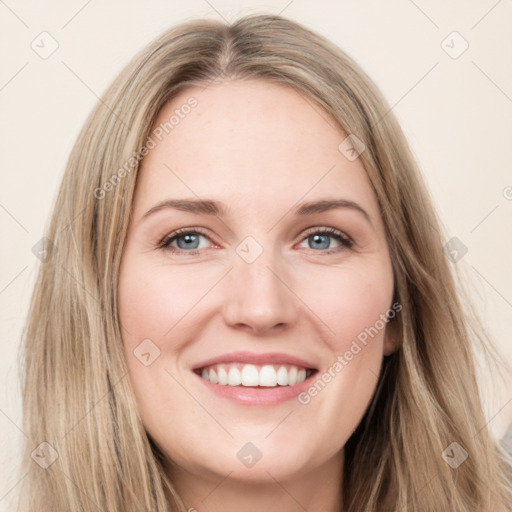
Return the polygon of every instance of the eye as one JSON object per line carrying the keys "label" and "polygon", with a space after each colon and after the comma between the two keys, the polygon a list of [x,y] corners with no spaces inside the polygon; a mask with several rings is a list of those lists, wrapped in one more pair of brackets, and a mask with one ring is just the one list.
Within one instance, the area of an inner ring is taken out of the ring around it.
{"label": "eye", "polygon": [[[159,245],[159,248],[165,249],[177,253],[200,254],[197,249],[201,249],[205,247],[199,247],[200,241],[199,243],[200,237],[210,240],[210,238],[198,228],[191,229],[189,228],[183,228],[175,231],[165,237]],[[171,245],[176,240],[178,247]]]}
{"label": "eye", "polygon": [[[344,233],[333,228],[311,228],[302,239],[303,241],[310,240],[312,241],[309,247],[315,250],[320,249],[323,254],[331,254],[339,251],[343,249],[352,247],[353,243],[351,239],[346,235]],[[329,238],[333,238],[337,240],[340,245],[331,249]],[[322,250],[324,249],[330,249],[328,250]]]}
{"label": "eye", "polygon": [[[208,248],[208,245],[200,248],[200,241],[201,237],[211,241],[211,238],[199,228],[184,228],[175,231],[166,236],[159,244],[158,247],[174,253],[181,254],[187,253],[193,255],[199,254],[200,249]],[[353,244],[352,240],[342,232],[332,228],[311,228],[301,240],[304,241],[311,239],[313,243],[308,246],[316,251],[326,254],[330,254],[341,250],[344,248],[350,248]],[[339,245],[331,249],[330,239],[336,239]],[[177,243],[177,247],[172,244]]]}

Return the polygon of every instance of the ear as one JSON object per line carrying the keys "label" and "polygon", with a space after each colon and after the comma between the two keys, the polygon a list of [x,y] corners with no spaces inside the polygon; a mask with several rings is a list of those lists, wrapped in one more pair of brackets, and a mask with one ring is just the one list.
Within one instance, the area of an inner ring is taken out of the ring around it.
{"label": "ear", "polygon": [[396,317],[389,320],[386,324],[384,336],[383,353],[384,356],[389,356],[397,350],[399,346],[399,326]]}

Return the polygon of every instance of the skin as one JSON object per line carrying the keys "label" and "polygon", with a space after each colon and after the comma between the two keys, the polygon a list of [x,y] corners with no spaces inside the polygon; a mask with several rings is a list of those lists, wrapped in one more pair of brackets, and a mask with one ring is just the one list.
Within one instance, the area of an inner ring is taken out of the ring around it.
{"label": "skin", "polygon": [[[373,394],[383,358],[395,349],[391,321],[305,406],[294,399],[275,406],[247,406],[212,394],[190,369],[208,358],[235,351],[283,352],[311,361],[322,372],[327,371],[364,329],[370,327],[392,306],[393,270],[377,200],[360,158],[351,161],[337,148],[346,136],[331,117],[310,99],[284,86],[252,80],[219,82],[206,88],[187,88],[162,109],[155,128],[192,96],[199,102],[144,158],[138,177],[127,240],[122,257],[119,282],[119,316],[124,329],[123,344],[130,377],[147,432],[167,458],[169,471],[185,504],[201,512],[312,511],[341,511],[340,487],[344,445],[360,421]],[[222,217],[165,208],[142,218],[154,205],[167,198],[213,199],[224,203],[229,212]],[[368,213],[370,222],[356,209],[340,208],[301,218],[293,214],[299,202],[343,198],[355,202]],[[182,237],[170,244],[179,254],[158,246],[175,229],[198,227],[208,234],[198,236],[199,245],[187,246]],[[249,265],[235,250],[247,236],[253,237],[264,251]],[[133,353],[143,339],[149,339],[161,352],[147,367]],[[306,229],[337,228],[354,242],[349,249],[329,234],[316,242]],[[235,455],[249,441],[262,453],[262,458],[249,469]]]}

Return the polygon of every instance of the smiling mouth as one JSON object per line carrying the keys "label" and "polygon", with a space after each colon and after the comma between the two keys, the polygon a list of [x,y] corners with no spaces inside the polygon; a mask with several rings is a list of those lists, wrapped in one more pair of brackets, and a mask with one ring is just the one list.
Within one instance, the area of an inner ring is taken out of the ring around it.
{"label": "smiling mouth", "polygon": [[238,363],[230,363],[228,364],[216,364],[194,370],[201,378],[213,384],[217,384],[223,386],[242,387],[269,388],[292,386],[300,384],[318,371],[312,368],[306,368],[294,365],[284,364],[270,365],[272,364],[261,365]]}

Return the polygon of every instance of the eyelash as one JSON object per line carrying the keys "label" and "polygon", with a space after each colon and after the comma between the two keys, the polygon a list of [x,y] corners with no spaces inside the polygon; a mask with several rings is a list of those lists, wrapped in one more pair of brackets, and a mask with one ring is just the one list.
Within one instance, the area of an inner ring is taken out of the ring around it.
{"label": "eyelash", "polygon": [[[299,242],[303,241],[313,234],[327,235],[337,239],[342,246],[331,249],[322,251],[313,251],[325,254],[332,254],[344,248],[351,248],[353,245],[353,241],[346,235],[342,232],[330,227],[320,228],[315,227],[308,229]],[[199,228],[183,228],[175,231],[166,236],[158,245],[159,248],[178,254],[184,254],[195,255],[199,254],[200,249],[197,249],[188,251],[169,246],[173,241],[182,236],[190,234],[200,234],[210,239],[206,232]]]}

